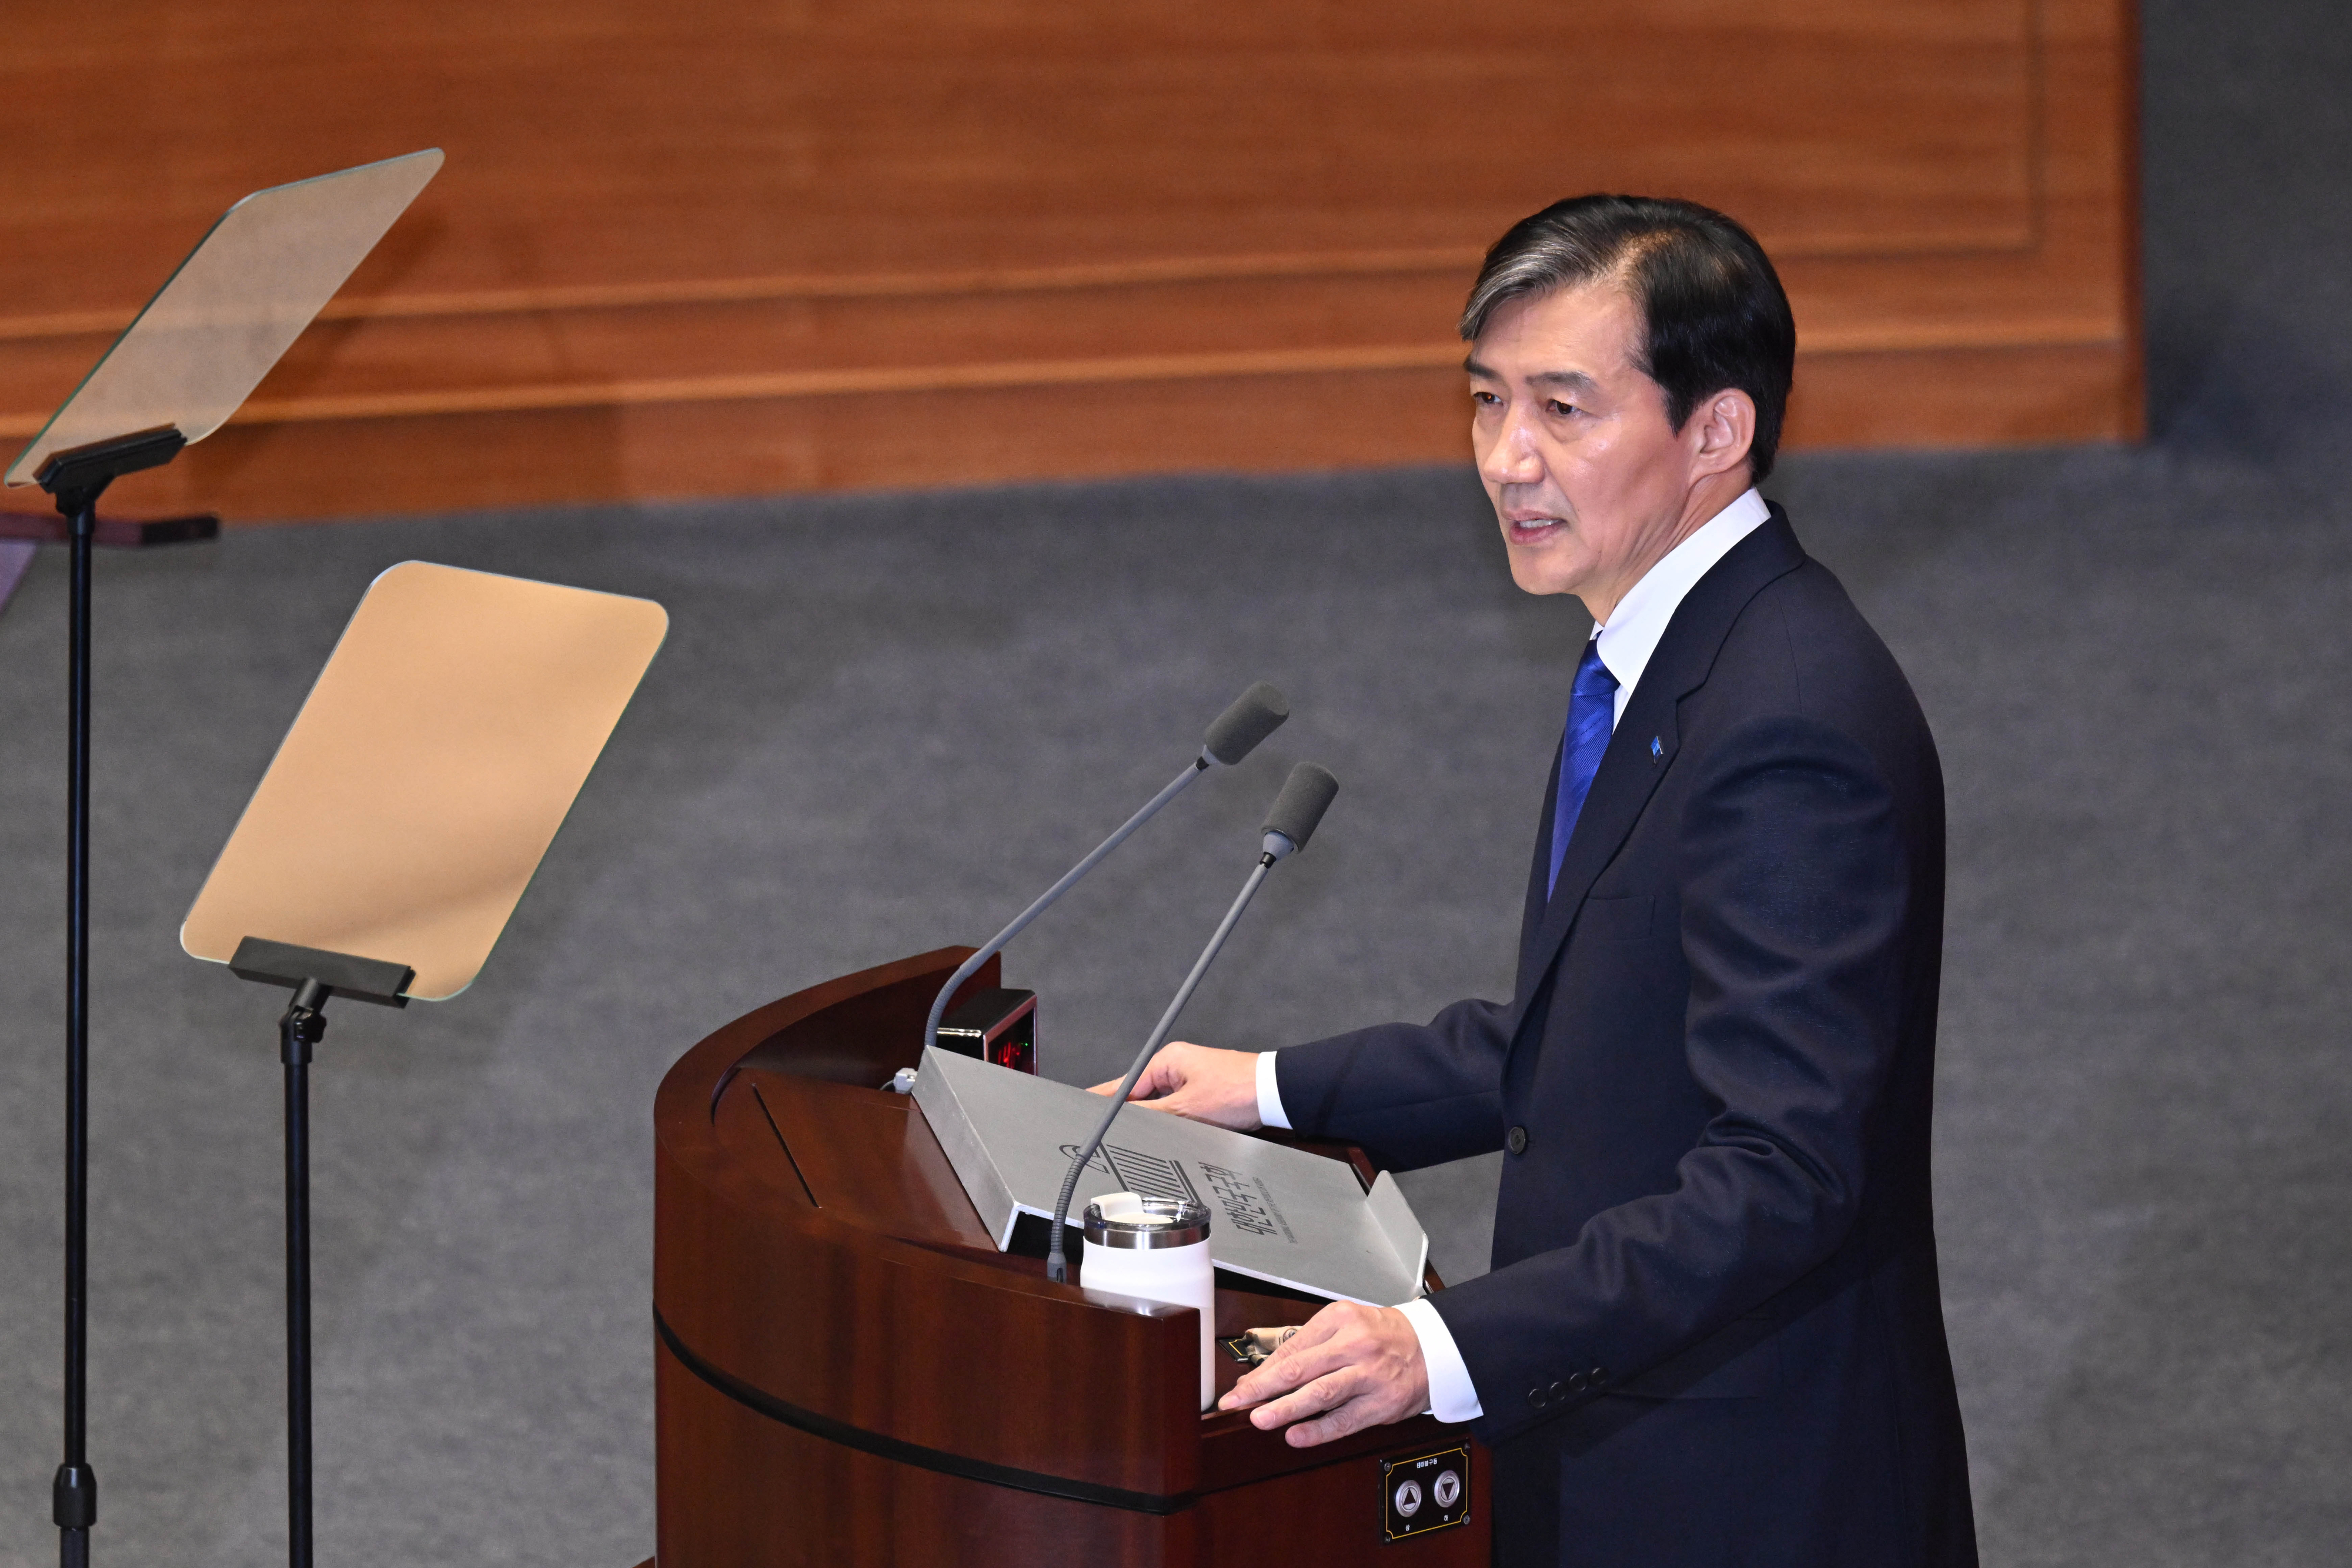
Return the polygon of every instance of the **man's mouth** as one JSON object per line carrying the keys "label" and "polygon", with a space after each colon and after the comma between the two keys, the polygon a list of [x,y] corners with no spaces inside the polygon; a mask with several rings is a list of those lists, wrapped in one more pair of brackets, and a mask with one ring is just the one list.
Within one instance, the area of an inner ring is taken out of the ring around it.
{"label": "man's mouth", "polygon": [[1565,526],[1562,518],[1550,515],[1507,513],[1505,517],[1507,535],[1512,543],[1531,544],[1539,542]]}

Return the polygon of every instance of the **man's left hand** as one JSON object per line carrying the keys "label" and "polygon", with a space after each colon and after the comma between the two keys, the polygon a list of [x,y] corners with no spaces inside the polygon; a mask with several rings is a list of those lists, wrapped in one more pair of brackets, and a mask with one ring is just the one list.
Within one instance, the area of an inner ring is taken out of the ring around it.
{"label": "man's left hand", "polygon": [[1395,1422],[1421,1413],[1429,1406],[1428,1378],[1417,1334],[1402,1311],[1336,1302],[1325,1308],[1220,1401],[1222,1410],[1256,1406],[1250,1419],[1261,1431],[1286,1426],[1286,1441],[1294,1448],[1316,1446],[1371,1426]]}

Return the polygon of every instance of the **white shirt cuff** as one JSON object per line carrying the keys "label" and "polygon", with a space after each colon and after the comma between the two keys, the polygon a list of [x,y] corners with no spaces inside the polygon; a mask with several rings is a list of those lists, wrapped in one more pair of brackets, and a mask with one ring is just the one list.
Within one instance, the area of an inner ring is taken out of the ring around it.
{"label": "white shirt cuff", "polygon": [[1430,1396],[1429,1413],[1443,1423],[1465,1423],[1482,1417],[1483,1409],[1462,1357],[1444,1322],[1427,1299],[1420,1299],[1403,1304],[1398,1309],[1405,1314],[1418,1339],[1426,1372]]}
{"label": "white shirt cuff", "polygon": [[1257,1107],[1261,1125],[1288,1131],[1292,1125],[1282,1105],[1276,1073],[1276,1052],[1269,1051],[1258,1053],[1255,1065],[1255,1086]]}
{"label": "white shirt cuff", "polygon": [[[1429,1385],[1430,1413],[1442,1422],[1463,1423],[1479,1419],[1484,1412],[1464,1362],[1446,1325],[1428,1300],[1419,1299],[1401,1306],[1420,1344]],[[1262,1125],[1287,1130],[1291,1125],[1281,1103],[1276,1068],[1276,1051],[1258,1052],[1255,1067],[1256,1103]]]}

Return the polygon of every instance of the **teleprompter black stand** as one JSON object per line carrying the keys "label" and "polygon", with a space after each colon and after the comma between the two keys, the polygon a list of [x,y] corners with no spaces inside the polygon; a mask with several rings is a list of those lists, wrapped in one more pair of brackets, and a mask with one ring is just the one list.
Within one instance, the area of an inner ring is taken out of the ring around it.
{"label": "teleprompter black stand", "polygon": [[87,1274],[91,549],[97,528],[97,499],[117,476],[168,464],[186,444],[177,428],[168,426],[55,453],[36,476],[68,522],[70,549],[68,754],[66,1212],[63,1457],[53,1483],[53,1515],[61,1533],[60,1553],[63,1568],[87,1568],[89,1530],[96,1519],[96,1477],[87,1457]]}
{"label": "teleprompter black stand", "polygon": [[326,1033],[325,1005],[333,996],[402,1009],[415,971],[408,967],[247,936],[239,945],[228,967],[241,979],[292,987],[292,996],[278,1024],[284,1079],[287,1395],[289,1562],[297,1568],[308,1568],[313,1559],[308,1073],[314,1049]]}

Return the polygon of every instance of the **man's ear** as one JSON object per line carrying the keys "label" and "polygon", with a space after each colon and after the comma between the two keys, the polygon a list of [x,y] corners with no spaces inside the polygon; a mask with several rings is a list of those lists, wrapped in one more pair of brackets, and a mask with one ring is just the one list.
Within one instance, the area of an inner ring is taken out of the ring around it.
{"label": "man's ear", "polygon": [[1756,431],[1756,409],[1752,398],[1744,392],[1732,387],[1713,394],[1695,411],[1692,478],[1696,479],[1734,470],[1747,462]]}

